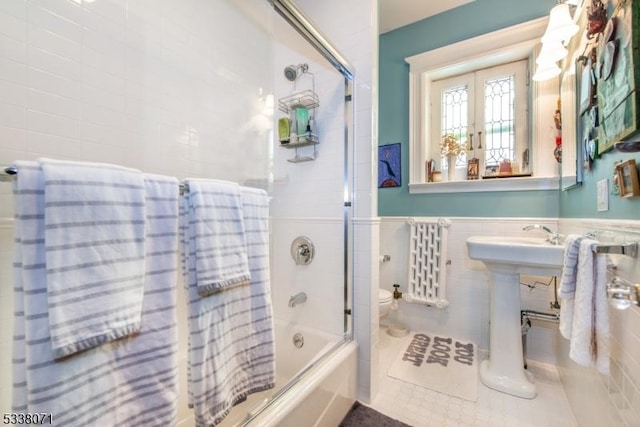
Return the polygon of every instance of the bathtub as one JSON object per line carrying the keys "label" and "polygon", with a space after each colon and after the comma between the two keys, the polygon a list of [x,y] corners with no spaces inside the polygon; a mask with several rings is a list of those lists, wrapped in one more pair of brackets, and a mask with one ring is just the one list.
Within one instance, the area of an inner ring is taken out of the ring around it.
{"label": "bathtub", "polygon": [[[225,427],[236,426],[264,427],[271,426],[319,426],[336,427],[355,401],[357,382],[357,358],[355,342],[291,323],[275,320],[276,353],[276,385],[274,389],[250,395],[248,399],[235,407],[220,425]],[[305,343],[299,348],[294,343],[294,335],[298,344],[301,336]]]}

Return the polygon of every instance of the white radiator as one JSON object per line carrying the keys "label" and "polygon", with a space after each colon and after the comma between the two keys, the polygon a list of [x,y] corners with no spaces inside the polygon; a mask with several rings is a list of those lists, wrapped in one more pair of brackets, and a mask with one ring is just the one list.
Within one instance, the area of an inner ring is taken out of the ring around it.
{"label": "white radiator", "polygon": [[411,228],[410,235],[408,289],[403,295],[405,301],[412,303],[418,303],[435,306],[442,309],[447,307],[449,303],[446,299],[446,279],[447,249],[447,231],[451,224],[448,219],[410,218],[408,222]]}

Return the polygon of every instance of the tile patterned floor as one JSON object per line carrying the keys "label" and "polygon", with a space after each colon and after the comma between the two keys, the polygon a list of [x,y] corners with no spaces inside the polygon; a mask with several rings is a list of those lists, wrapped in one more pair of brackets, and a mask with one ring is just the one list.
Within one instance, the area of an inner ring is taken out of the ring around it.
{"label": "tile patterned floor", "polygon": [[387,334],[385,329],[381,328],[380,337],[380,392],[370,406],[379,412],[415,427],[549,427],[578,427],[561,384],[556,366],[530,361],[528,369],[535,377],[538,395],[534,400],[522,399],[489,389],[480,382],[478,384],[478,398],[476,402],[472,402],[453,397],[395,379],[386,375],[386,371],[402,348],[399,340]]}

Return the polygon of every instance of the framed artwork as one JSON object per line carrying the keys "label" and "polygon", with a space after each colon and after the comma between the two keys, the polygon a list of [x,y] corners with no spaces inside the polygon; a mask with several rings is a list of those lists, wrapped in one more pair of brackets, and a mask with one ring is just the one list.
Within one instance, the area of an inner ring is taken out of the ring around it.
{"label": "framed artwork", "polygon": [[393,143],[395,144],[390,144],[379,146],[378,161],[378,188],[383,188],[400,187],[402,183],[401,178],[401,143]]}
{"label": "framed artwork", "polygon": [[616,172],[617,182],[620,189],[620,196],[629,198],[640,195],[640,188],[638,176],[635,160],[632,159],[616,164]]}
{"label": "framed artwork", "polygon": [[639,39],[639,29],[637,24],[638,8],[638,3],[634,1],[618,1],[605,4],[607,22],[603,33],[598,36],[598,71],[597,98],[600,109],[599,148],[600,153],[605,153],[614,148],[615,142],[637,139],[640,129],[640,115],[638,110],[640,79],[638,59]]}

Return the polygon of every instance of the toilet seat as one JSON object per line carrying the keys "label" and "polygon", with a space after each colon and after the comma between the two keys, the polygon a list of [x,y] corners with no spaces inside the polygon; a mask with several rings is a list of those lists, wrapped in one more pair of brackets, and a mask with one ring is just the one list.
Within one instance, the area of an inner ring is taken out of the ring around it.
{"label": "toilet seat", "polygon": [[379,303],[385,303],[390,302],[393,298],[393,293],[385,289],[379,289],[379,295],[378,299]]}

